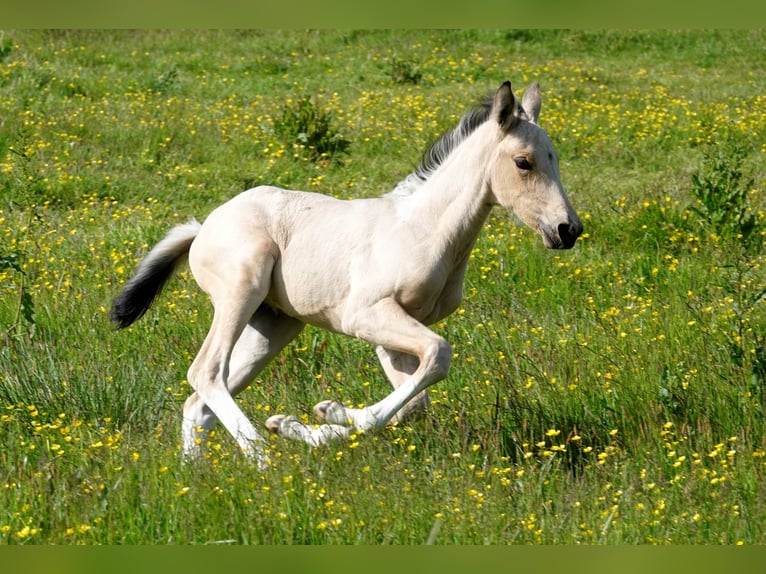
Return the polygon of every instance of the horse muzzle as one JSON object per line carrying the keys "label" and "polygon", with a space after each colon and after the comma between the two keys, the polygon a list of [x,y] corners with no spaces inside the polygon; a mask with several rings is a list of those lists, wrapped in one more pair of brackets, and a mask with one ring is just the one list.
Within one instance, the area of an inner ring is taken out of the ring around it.
{"label": "horse muzzle", "polygon": [[578,219],[561,223],[555,227],[541,226],[540,231],[545,247],[552,249],[571,249],[575,244],[578,237],[582,234],[583,228],[582,224]]}

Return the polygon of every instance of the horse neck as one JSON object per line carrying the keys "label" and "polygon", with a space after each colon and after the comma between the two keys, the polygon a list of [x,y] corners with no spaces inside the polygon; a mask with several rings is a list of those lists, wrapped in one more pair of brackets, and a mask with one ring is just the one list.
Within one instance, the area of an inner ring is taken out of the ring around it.
{"label": "horse neck", "polygon": [[480,126],[449,155],[442,164],[413,195],[413,219],[420,222],[423,227],[434,230],[444,243],[443,249],[463,251],[471,249],[491,209],[488,179],[488,167],[498,144],[495,127],[489,122]]}

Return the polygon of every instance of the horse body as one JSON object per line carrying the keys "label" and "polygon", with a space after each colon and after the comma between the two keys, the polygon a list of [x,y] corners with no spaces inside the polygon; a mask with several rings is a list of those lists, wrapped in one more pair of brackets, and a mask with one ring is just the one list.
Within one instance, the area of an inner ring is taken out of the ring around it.
{"label": "horse body", "polygon": [[540,107],[539,93],[533,85],[519,104],[506,82],[477,115],[468,115],[425,159],[418,170],[387,195],[370,199],[340,200],[314,193],[290,191],[266,186],[248,190],[214,210],[203,223],[180,226],[150,252],[115,303],[112,317],[123,327],[142,315],[186,252],[194,278],[212,300],[215,311],[211,328],[187,375],[195,392],[184,405],[183,448],[190,456],[199,454],[198,429],[209,430],[219,419],[247,453],[263,461],[262,438],[232,399],[307,323],[371,342],[395,391],[381,401],[363,409],[349,409],[334,401],[323,401],[313,410],[326,423],[316,428],[284,415],[272,416],[266,424],[272,431],[317,445],[357,430],[379,428],[396,416],[403,417],[421,409],[427,402],[426,388],[447,375],[452,354],[450,344],[425,326],[451,315],[461,302],[463,279],[472,248],[493,205],[511,208],[524,223],[537,230],[548,248],[571,248],[583,229],[560,184],[556,154],[545,132],[535,124]]}

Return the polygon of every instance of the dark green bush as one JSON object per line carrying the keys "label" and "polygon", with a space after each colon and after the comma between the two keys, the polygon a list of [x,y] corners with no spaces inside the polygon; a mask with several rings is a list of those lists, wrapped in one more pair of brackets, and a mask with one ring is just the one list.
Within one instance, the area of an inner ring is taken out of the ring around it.
{"label": "dark green bush", "polygon": [[280,116],[274,122],[274,129],[277,134],[291,144],[297,144],[308,154],[310,159],[314,161],[325,158],[336,158],[340,155],[347,152],[351,142],[343,137],[333,125],[333,117],[332,112],[319,108],[310,96],[304,96],[284,106]]}

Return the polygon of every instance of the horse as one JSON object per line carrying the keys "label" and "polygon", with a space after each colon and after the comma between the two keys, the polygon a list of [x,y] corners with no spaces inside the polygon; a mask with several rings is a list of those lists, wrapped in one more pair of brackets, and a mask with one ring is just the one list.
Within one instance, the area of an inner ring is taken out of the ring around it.
{"label": "horse", "polygon": [[266,421],[267,430],[315,447],[421,414],[428,405],[428,387],[447,377],[453,353],[449,342],[427,327],[452,314],[461,303],[464,277],[472,249],[492,207],[499,204],[540,235],[545,248],[571,249],[584,229],[560,182],[558,157],[549,137],[537,122],[542,102],[537,82],[528,87],[519,102],[507,80],[462,116],[457,126],[433,142],[415,169],[391,191],[378,197],[341,200],[324,194],[265,186],[248,189],[214,209],[202,224],[195,220],[176,226],[149,251],[113,303],[111,318],[119,329],[129,326],[147,311],[180,264],[188,261],[193,277],[212,302],[214,312],[210,330],[188,370],[188,381],[194,391],[183,404],[182,452],[191,459],[202,456],[202,438],[220,421],[245,454],[267,468],[266,441],[236,404],[234,397],[248,387],[260,371],[308,324],[370,342],[393,389],[384,399],[363,408],[348,408],[333,399],[320,402],[313,409],[321,424],[309,426],[296,417],[277,413]]}

